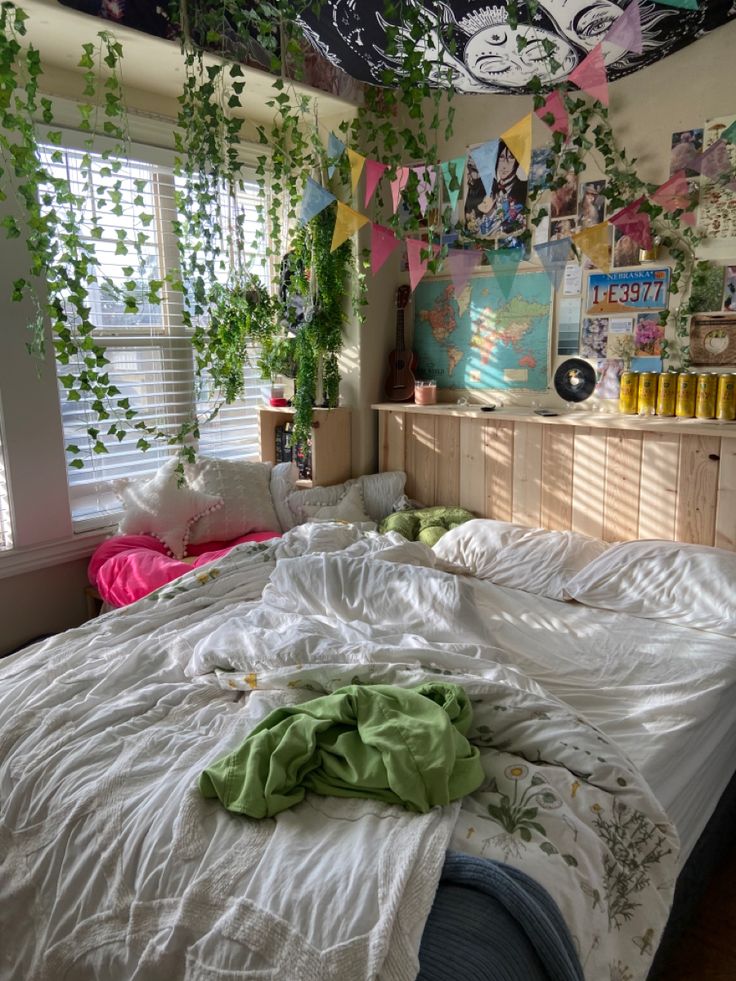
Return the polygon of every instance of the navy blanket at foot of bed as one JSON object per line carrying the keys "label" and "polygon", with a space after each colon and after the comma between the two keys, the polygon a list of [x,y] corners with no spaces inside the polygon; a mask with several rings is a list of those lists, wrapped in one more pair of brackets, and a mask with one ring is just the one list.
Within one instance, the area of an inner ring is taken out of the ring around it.
{"label": "navy blanket at foot of bed", "polygon": [[502,863],[455,853],[448,853],[435,899],[423,935],[420,950],[420,971],[417,981],[450,981],[461,978],[465,981],[583,981],[583,972],[568,929],[553,899],[539,884],[520,871]]}

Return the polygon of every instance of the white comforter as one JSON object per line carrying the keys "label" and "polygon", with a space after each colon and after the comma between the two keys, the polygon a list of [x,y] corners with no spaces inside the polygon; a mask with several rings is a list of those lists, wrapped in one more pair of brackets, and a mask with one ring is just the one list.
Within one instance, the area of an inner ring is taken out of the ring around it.
{"label": "white comforter", "polygon": [[[432,552],[390,536],[361,536],[345,526],[316,525],[297,528],[276,545],[241,546],[216,565],[190,574],[148,599],[10,659],[0,667],[0,937],[0,978],[134,979],[252,977],[266,980],[411,978],[416,974],[418,945],[448,845],[510,862],[529,872],[553,893],[576,941],[588,979],[602,981],[615,968],[631,980],[643,978],[665,921],[673,887],[677,842],[673,827],[634,767],[603,735],[510,664],[479,614],[470,582],[432,569]],[[440,674],[462,684],[474,702],[473,740],[480,745],[488,780],[470,799],[423,816],[366,801],[314,797],[273,821],[251,822],[200,798],[195,786],[200,769],[238,744],[250,728],[277,704],[299,701],[355,681],[417,685]]]}

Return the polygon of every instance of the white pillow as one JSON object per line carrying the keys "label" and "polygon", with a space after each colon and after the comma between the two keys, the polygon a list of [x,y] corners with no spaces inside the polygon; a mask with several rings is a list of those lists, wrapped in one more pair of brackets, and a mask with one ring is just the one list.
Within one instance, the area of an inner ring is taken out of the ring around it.
{"label": "white pillow", "polygon": [[588,565],[566,584],[565,592],[568,596],[583,604],[649,619],[661,619],[687,626],[736,637],[736,553],[712,547],[656,540],[617,543]]}
{"label": "white pillow", "polygon": [[115,481],[113,487],[124,508],[124,513],[118,527],[119,532],[125,534],[150,534],[161,540],[175,559],[184,558],[192,524],[198,519],[221,508],[223,504],[223,498],[191,487],[184,482],[180,485],[176,469],[178,461],[174,458],[163,465],[153,476],[136,480],[122,479]]}
{"label": "white pillow", "polygon": [[192,544],[229,541],[252,532],[265,531],[279,531],[281,527],[273,506],[270,490],[270,474],[271,464],[251,461],[238,461],[201,457],[193,464],[186,465],[185,470],[188,481],[193,489],[222,497],[223,503],[222,509],[197,521],[191,530],[190,539]]}
{"label": "white pillow", "polygon": [[289,506],[288,501],[290,494],[294,492],[298,475],[298,470],[294,462],[285,462],[273,466],[270,477],[270,489],[273,506],[279,520],[281,530],[285,532],[293,527],[295,523],[294,516]]}
{"label": "white pillow", "polygon": [[466,568],[472,575],[500,585],[518,589],[560,600],[566,598],[564,588],[569,578],[609,548],[606,543],[576,532],[535,529],[511,523],[486,519],[472,519],[445,533],[434,546],[435,555],[449,563]]}
{"label": "white pillow", "polygon": [[345,483],[327,486],[317,486],[306,489],[296,490],[288,496],[287,503],[292,514],[294,524],[300,524],[309,519],[307,508],[330,506],[336,505],[351,486],[356,485],[357,481],[352,480]]}
{"label": "white pillow", "polygon": [[310,517],[306,509],[316,506],[335,506],[348,490],[358,483],[362,491],[365,510],[371,521],[379,522],[392,512],[394,503],[402,494],[406,480],[406,473],[399,471],[382,472],[351,479],[343,483],[329,486],[317,486],[312,488],[294,491],[288,498],[288,506],[293,517],[293,524],[301,524]]}
{"label": "white pillow", "polygon": [[335,505],[303,505],[308,520],[314,518],[322,520],[327,519],[345,521],[353,523],[371,522],[370,516],[366,513],[360,484],[356,482],[349,488]]}

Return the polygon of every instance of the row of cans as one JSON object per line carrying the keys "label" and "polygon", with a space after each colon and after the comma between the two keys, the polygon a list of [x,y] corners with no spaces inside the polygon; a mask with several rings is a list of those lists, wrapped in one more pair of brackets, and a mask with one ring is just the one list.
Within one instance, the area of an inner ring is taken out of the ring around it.
{"label": "row of cans", "polygon": [[626,371],[621,376],[620,385],[619,408],[622,413],[684,418],[715,419],[723,421],[736,421],[736,374],[708,372],[704,373],[686,372],[636,372]]}

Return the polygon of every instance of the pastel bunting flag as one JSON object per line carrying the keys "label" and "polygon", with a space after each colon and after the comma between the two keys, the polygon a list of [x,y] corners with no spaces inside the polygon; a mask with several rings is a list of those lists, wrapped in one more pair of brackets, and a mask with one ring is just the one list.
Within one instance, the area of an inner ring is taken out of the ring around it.
{"label": "pastel bunting flag", "polygon": [[534,246],[535,251],[555,291],[559,289],[565,266],[570,257],[571,247],[571,240],[569,236]]}
{"label": "pastel bunting flag", "polygon": [[390,228],[372,222],[371,231],[371,273],[375,276],[376,274],[385,263],[389,257],[400,245],[401,241]]}
{"label": "pastel bunting flag", "polygon": [[486,250],[486,256],[503,295],[508,299],[510,294],[520,261],[523,256],[523,248],[512,248],[510,249]]}
{"label": "pastel bunting flag", "polygon": [[658,0],[659,3],[663,5],[675,7],[680,9],[693,10],[699,10],[699,5],[697,0]]}
{"label": "pastel bunting flag", "polygon": [[649,250],[653,249],[650,218],[648,214],[639,210],[641,205],[646,201],[643,196],[619,211],[608,219],[609,223],[617,228],[623,235],[627,235],[643,249]]}
{"label": "pastel bunting flag", "polygon": [[[536,110],[537,116],[551,128],[552,132],[560,132],[567,137],[569,130],[569,120],[568,116],[561,93],[557,89],[546,97],[544,106]],[[551,123],[546,117],[553,116]]]}
{"label": "pastel bunting flag", "polygon": [[424,240],[406,239],[410,283],[411,291],[414,291],[426,272],[429,260],[429,256],[422,258],[422,252],[429,253],[436,257],[440,250],[440,246],[436,245],[431,245]]}
{"label": "pastel bunting flag", "polygon": [[368,207],[376,188],[387,168],[387,165],[369,158],[365,160],[365,168],[366,178],[365,185],[364,206]]}
{"label": "pastel bunting flag", "polygon": [[528,175],[531,164],[532,140],[532,113],[530,112],[524,117],[511,127],[502,133],[500,138],[515,157],[523,171]]}
{"label": "pastel bunting flag", "polygon": [[579,250],[592,261],[595,266],[605,272],[609,272],[611,267],[611,243],[610,226],[607,220],[595,225],[584,228],[572,236],[572,241]]}
{"label": "pastel bunting flag", "polygon": [[469,281],[473,269],[480,263],[481,251],[474,249],[449,249],[447,258],[447,262],[456,296]]}
{"label": "pastel bunting flag", "polygon": [[348,147],[347,152],[350,165],[351,175],[351,181],[353,193],[356,191],[366,160],[365,156]]}
{"label": "pastel bunting flag", "polygon": [[447,190],[449,203],[451,209],[455,209],[462,185],[462,181],[466,162],[466,156],[461,156],[448,161],[443,161],[440,165]]}
{"label": "pastel bunting flag", "polygon": [[418,182],[417,191],[418,199],[421,215],[425,216],[430,198],[434,190],[436,179],[436,170],[434,166],[426,166],[422,165],[411,168],[417,176]]}
{"label": "pastel bunting flag", "polygon": [[474,162],[487,195],[491,195],[495,173],[499,147],[499,140],[495,139],[486,142],[478,146],[471,149],[469,153]]}
{"label": "pastel bunting flag", "polygon": [[334,251],[360,228],[369,221],[368,217],[358,212],[338,200],[337,207],[337,213],[330,252]]}
{"label": "pastel bunting flag", "polygon": [[602,45],[600,41],[586,57],[568,76],[567,80],[606,106],[609,104],[608,87]]}
{"label": "pastel bunting flag", "polygon": [[640,9],[638,0],[632,0],[623,12],[615,21],[603,39],[605,43],[613,44],[626,51],[638,54],[643,53],[643,44]]}
{"label": "pastel bunting flag", "polygon": [[346,148],[344,143],[332,132],[330,132],[328,140],[327,157],[328,155],[328,176],[332,177],[336,168],[337,162],[344,152]]}
{"label": "pastel bunting flag", "polygon": [[336,200],[335,196],[317,182],[310,177],[307,178],[301,204],[300,223],[305,224]]}
{"label": "pastel bunting flag", "polygon": [[731,144],[736,144],[736,120],[720,133],[720,138]]}
{"label": "pastel bunting flag", "polygon": [[693,160],[690,165],[692,169],[713,180],[730,171],[732,166],[728,150],[728,145],[726,141],[720,138]]}
{"label": "pastel bunting flag", "polygon": [[397,170],[397,177],[390,182],[391,195],[393,206],[393,213],[395,213],[399,205],[401,194],[408,180],[410,173],[410,168],[406,167],[399,167]]}
{"label": "pastel bunting flag", "polygon": [[689,209],[691,205],[691,193],[685,171],[677,172],[651,194],[651,201],[661,207],[668,212]]}

